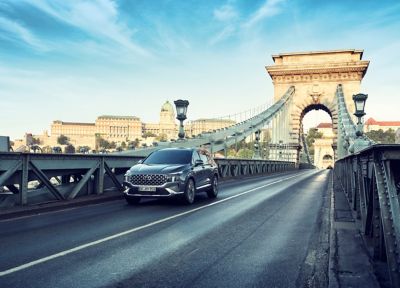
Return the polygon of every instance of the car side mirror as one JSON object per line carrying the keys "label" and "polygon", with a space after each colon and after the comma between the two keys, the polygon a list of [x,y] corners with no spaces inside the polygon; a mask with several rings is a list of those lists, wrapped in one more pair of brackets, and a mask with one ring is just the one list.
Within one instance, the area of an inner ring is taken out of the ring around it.
{"label": "car side mirror", "polygon": [[198,159],[198,160],[195,161],[195,166],[200,166],[204,164],[203,160]]}
{"label": "car side mirror", "polygon": [[138,161],[137,164],[142,164],[143,162],[142,158],[141,160]]}

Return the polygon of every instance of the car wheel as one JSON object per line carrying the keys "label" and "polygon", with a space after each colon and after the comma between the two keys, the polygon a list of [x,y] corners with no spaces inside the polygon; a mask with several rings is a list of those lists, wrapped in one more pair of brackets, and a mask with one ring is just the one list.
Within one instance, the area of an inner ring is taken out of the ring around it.
{"label": "car wheel", "polygon": [[139,203],[141,199],[140,197],[131,197],[125,196],[125,198],[128,204],[133,205],[139,204]]}
{"label": "car wheel", "polygon": [[212,180],[212,184],[209,190],[207,190],[207,194],[209,198],[216,198],[218,194],[218,176],[214,175],[213,179]]}
{"label": "car wheel", "polygon": [[189,179],[185,188],[184,194],[183,195],[183,199],[186,204],[191,204],[194,202],[195,194],[195,184],[193,180],[194,179]]}

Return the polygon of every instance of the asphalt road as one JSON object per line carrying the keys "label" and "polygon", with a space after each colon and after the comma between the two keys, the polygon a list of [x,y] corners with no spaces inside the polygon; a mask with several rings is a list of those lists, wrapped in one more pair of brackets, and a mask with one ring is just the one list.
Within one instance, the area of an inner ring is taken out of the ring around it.
{"label": "asphalt road", "polygon": [[198,195],[194,205],[186,206],[175,200],[148,200],[138,206],[130,206],[121,200],[9,220],[0,221],[0,287],[218,287],[323,287],[327,286],[328,233],[328,189],[329,171],[306,170],[236,181],[230,181],[220,184],[219,198],[211,201],[204,195]]}

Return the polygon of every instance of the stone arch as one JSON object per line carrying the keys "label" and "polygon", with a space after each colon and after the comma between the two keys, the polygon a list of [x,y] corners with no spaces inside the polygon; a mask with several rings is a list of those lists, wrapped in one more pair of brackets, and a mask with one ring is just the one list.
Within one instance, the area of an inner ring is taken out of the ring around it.
{"label": "stone arch", "polygon": [[[300,133],[302,120],[305,114],[312,110],[316,110],[321,109],[327,112],[331,117],[334,134],[337,136],[338,124],[338,112],[335,94],[338,84],[342,85],[348,110],[351,115],[354,111],[352,95],[360,92],[360,85],[369,65],[369,61],[362,60],[363,50],[347,49],[349,50],[342,50],[287,53],[273,55],[274,65],[265,67],[273,82],[274,88],[274,98],[276,102],[282,97],[289,87],[294,86],[295,92],[289,103],[289,125],[284,127],[288,136],[286,145],[291,152],[287,153],[292,155],[291,161],[299,162],[299,152],[301,148]],[[274,155],[273,149],[277,149],[278,145],[281,141],[272,137],[271,154]],[[282,124],[275,120],[272,125],[272,130],[278,129],[282,130]],[[332,146],[336,154],[337,137],[334,137]]]}

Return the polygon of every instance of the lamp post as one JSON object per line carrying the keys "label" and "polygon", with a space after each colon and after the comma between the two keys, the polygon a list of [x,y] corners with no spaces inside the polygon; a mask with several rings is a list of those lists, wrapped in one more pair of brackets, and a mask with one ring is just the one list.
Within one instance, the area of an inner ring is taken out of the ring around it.
{"label": "lamp post", "polygon": [[260,141],[260,135],[261,131],[260,130],[256,130],[255,133],[255,137],[254,150],[255,150],[254,152],[253,159],[261,159],[260,150],[260,144],[259,139]]}
{"label": "lamp post", "polygon": [[364,139],[363,127],[362,118],[365,114],[364,110],[365,108],[365,104],[368,97],[368,95],[359,93],[360,94],[357,94],[353,95],[353,99],[355,106],[355,111],[353,115],[355,115],[358,119],[356,132],[356,136],[357,136],[353,144],[349,146],[349,151],[350,153],[354,153],[366,148],[367,147],[371,145],[370,141]]}
{"label": "lamp post", "polygon": [[363,126],[361,118],[365,115],[365,114],[364,110],[366,101],[368,97],[368,95],[366,94],[360,94],[362,93],[354,95],[353,94],[353,99],[355,106],[356,109],[354,115],[358,118],[356,135],[357,137],[361,137],[363,134]]}
{"label": "lamp post", "polygon": [[180,124],[178,136],[180,141],[183,141],[185,136],[183,122],[186,118],[187,108],[189,104],[189,101],[185,100],[179,100],[181,99],[174,101],[174,103],[176,107],[177,115],[176,119],[180,121]]}

